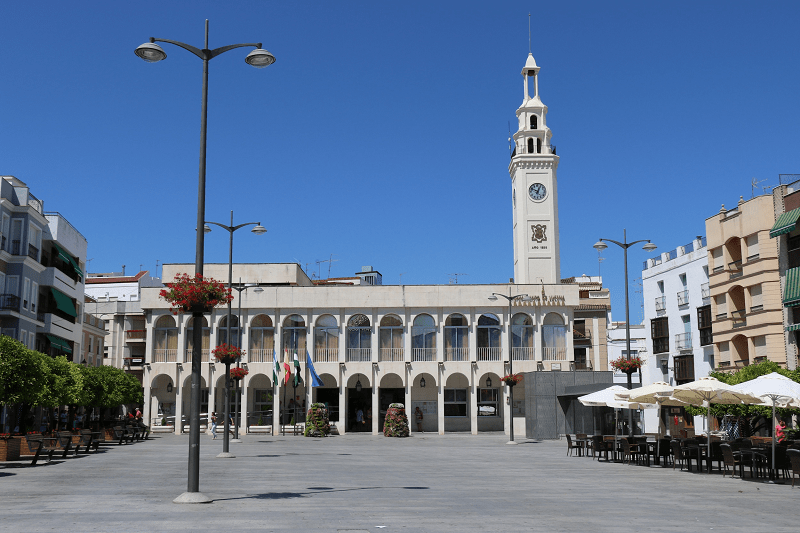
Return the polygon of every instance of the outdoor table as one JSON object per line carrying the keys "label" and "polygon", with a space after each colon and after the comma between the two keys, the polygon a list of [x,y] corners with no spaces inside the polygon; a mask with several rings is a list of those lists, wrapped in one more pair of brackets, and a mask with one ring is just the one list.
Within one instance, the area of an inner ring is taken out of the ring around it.
{"label": "outdoor table", "polygon": [[578,438],[576,434],[574,441],[577,446],[579,456],[583,455],[583,452],[586,451],[588,456],[589,445],[593,441],[589,438]]}
{"label": "outdoor table", "polygon": [[621,451],[621,447],[619,441],[619,437],[615,435],[605,435],[603,438],[605,443],[610,444],[610,447],[612,460],[616,462],[620,460],[619,458],[619,454]]}
{"label": "outdoor table", "polygon": [[649,458],[651,454],[653,457],[653,463],[656,465],[660,465],[660,459],[658,453],[658,444],[659,444],[657,440],[653,441],[648,440],[642,443],[643,447],[647,447],[645,452],[648,458],[648,467],[650,460]]}

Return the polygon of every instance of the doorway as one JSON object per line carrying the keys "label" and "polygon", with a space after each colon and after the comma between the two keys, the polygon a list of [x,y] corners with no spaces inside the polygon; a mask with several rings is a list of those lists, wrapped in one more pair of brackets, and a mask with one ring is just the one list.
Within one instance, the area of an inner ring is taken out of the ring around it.
{"label": "doorway", "polygon": [[[369,410],[371,410],[372,400],[372,389],[364,387],[360,392],[353,388],[348,389],[347,415],[346,419],[348,426],[347,432],[372,432],[371,424],[367,416]],[[364,423],[357,423],[357,411],[361,409],[363,417]]]}
{"label": "doorway", "polygon": [[386,414],[389,407],[392,403],[399,403],[403,404],[405,401],[405,388],[387,388],[381,387],[379,390],[379,431],[382,432],[384,426]]}
{"label": "doorway", "polygon": [[316,398],[316,403],[322,403],[327,406],[329,414],[329,420],[332,422],[340,422],[339,417],[339,391],[335,388],[315,388]]}

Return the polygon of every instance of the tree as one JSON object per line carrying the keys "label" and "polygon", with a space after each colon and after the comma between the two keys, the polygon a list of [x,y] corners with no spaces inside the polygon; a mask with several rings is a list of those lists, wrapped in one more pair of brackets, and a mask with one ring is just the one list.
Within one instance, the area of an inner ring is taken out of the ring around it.
{"label": "tree", "polygon": [[43,354],[30,350],[21,343],[3,334],[0,338],[0,404],[39,404],[48,379],[49,368],[46,364]]}
{"label": "tree", "polygon": [[83,375],[78,365],[71,362],[64,356],[52,357],[42,356],[49,368],[47,383],[40,406],[58,407],[64,405],[79,405],[82,395]]}

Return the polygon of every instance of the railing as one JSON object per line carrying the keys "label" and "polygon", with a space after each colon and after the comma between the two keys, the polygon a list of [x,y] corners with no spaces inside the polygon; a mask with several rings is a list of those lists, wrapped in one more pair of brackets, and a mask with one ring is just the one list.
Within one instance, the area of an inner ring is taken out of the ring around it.
{"label": "railing", "polygon": [[535,360],[535,349],[532,347],[513,347],[512,350],[513,361],[520,361]]}
{"label": "railing", "polygon": [[712,273],[718,273],[723,271],[724,269],[724,265],[720,265],[713,268]]}
{"label": "railing", "polygon": [[177,357],[178,349],[153,349],[153,362],[177,362]]}
{"label": "railing", "polygon": [[[209,362],[210,349],[201,349],[201,362]],[[185,356],[183,362],[187,363],[191,363],[192,359],[192,349],[190,348],[185,350]]]}
{"label": "railing", "polygon": [[371,348],[347,348],[346,357],[346,362],[367,362],[371,361]]}
{"label": "railing", "polygon": [[132,366],[140,367],[144,364],[143,362],[144,358],[140,356],[138,357],[128,357],[124,358],[125,363],[123,364],[127,364],[129,367]]}
{"label": "railing", "polygon": [[743,276],[742,267],[742,260],[738,260],[728,264],[729,270],[730,272],[729,279],[734,279]]}
{"label": "railing", "polygon": [[573,341],[591,341],[591,330],[583,330],[573,329]]}
{"label": "railing", "polygon": [[250,362],[272,362],[273,354],[273,349],[265,349],[252,349],[247,352],[246,356]]}
{"label": "railing", "polygon": [[661,311],[665,310],[666,303],[665,300],[665,296],[660,296],[662,297],[656,297],[655,300],[655,307],[656,311]]}
{"label": "railing", "polygon": [[733,328],[743,327],[747,325],[745,314],[745,310],[731,311],[731,316],[733,320],[732,324]]}
{"label": "railing", "polygon": [[127,340],[146,340],[146,330],[142,329],[141,330],[137,329],[132,329],[130,330],[126,330],[126,336]]}
{"label": "railing", "polygon": [[338,362],[338,348],[315,348],[314,357],[314,362]]}
{"label": "railing", "polygon": [[677,298],[678,304],[679,306],[688,305],[689,303],[689,292],[688,290],[684,290],[677,293]]}
{"label": "railing", "polygon": [[710,297],[710,292],[709,283],[705,283],[701,285],[701,296],[704,300],[705,299]]}
{"label": "railing", "polygon": [[10,294],[2,294],[0,297],[0,309],[5,310],[9,310],[20,311],[20,297],[16,295]]}
{"label": "railing", "polygon": [[493,347],[477,347],[477,361],[500,361],[501,355],[501,348]]}
{"label": "railing", "polygon": [[469,348],[451,348],[445,347],[444,361],[469,361]]}
{"label": "railing", "polygon": [[436,348],[412,348],[412,361],[418,362],[435,361],[436,359]]}
{"label": "railing", "polygon": [[748,263],[759,259],[761,254],[757,253],[747,257],[747,261]]}
{"label": "railing", "polygon": [[39,249],[31,244],[29,244],[28,251],[28,256],[33,259],[38,261],[39,255]]}
{"label": "railing", "polygon": [[546,347],[542,349],[543,353],[543,361],[567,361],[567,352],[565,347]]}
{"label": "railing", "polygon": [[679,350],[692,350],[692,333],[680,333],[675,335],[676,349]]}
{"label": "railing", "polygon": [[721,312],[723,313],[718,313],[716,316],[716,320],[723,320],[727,318],[727,312]]}
{"label": "railing", "polygon": [[380,348],[379,353],[379,361],[392,362],[399,362],[403,361],[404,356],[404,352],[403,348]]}
{"label": "railing", "polygon": [[756,304],[758,305],[753,305],[750,309],[750,313],[763,311],[763,304]]}

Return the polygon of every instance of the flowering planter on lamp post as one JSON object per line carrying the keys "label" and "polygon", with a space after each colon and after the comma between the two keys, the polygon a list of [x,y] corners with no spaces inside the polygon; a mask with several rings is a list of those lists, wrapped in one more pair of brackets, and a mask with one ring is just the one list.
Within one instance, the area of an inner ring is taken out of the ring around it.
{"label": "flowering planter on lamp post", "polygon": [[235,345],[223,344],[212,350],[213,355],[218,362],[225,364],[225,384],[224,389],[225,399],[223,451],[216,457],[221,458],[234,458],[235,456],[229,453],[230,421],[230,393],[231,379],[233,375],[240,376],[235,379],[240,379],[247,375],[247,370],[241,368],[237,368],[232,371],[230,366],[243,356],[245,352]]}
{"label": "flowering planter on lamp post", "polygon": [[167,288],[160,291],[159,297],[170,303],[170,311],[176,315],[180,313],[207,314],[215,307],[226,304],[233,299],[230,289],[226,288],[222,283],[210,278],[205,278],[201,275],[179,274],[173,282],[167,283]]}

